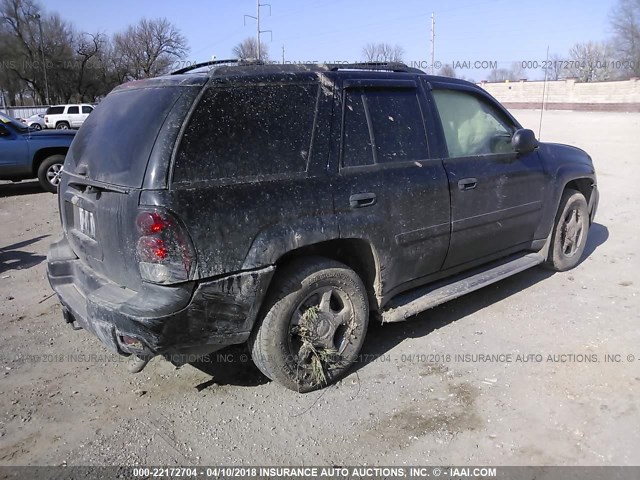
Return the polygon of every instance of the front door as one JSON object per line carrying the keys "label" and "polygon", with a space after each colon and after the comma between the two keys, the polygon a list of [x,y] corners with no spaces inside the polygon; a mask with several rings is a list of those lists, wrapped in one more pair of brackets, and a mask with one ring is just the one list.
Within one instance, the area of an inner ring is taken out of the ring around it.
{"label": "front door", "polygon": [[544,188],[544,173],[542,163],[536,151],[522,155],[516,153],[511,144],[511,138],[518,127],[501,108],[488,98],[470,90],[449,86],[445,88],[434,88],[433,94],[441,121],[448,152],[444,164],[448,176],[451,195],[451,241],[448,254],[443,268],[449,268],[490,257],[498,257],[529,246],[540,218]]}
{"label": "front door", "polygon": [[0,168],[3,174],[7,176],[14,174],[22,174],[27,168],[27,164],[30,159],[28,142],[24,136],[14,131],[12,127],[8,124],[1,123],[1,116],[0,118]]}

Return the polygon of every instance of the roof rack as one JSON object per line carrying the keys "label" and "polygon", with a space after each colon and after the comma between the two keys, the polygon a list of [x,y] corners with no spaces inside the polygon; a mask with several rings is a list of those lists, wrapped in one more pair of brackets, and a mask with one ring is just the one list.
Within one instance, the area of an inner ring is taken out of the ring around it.
{"label": "roof rack", "polygon": [[190,71],[209,66],[223,65],[227,64],[248,65],[264,65],[264,62],[257,60],[246,60],[236,58],[232,59],[213,60],[194,64],[172,72],[171,71],[170,75],[178,75],[186,73]]}
{"label": "roof rack", "polygon": [[340,64],[329,64],[325,65],[332,71],[345,70],[376,70],[397,72],[410,73],[424,73],[423,71],[416,68],[410,67],[401,62],[360,62],[362,63]]}
{"label": "roof rack", "polygon": [[[410,67],[403,63],[399,62],[364,62],[360,63],[340,64],[320,64],[314,66],[323,70],[335,71],[342,70],[360,70],[385,71],[423,74],[424,72],[416,68]],[[243,66],[269,66],[285,68],[293,66],[306,65],[304,64],[289,64],[285,65],[266,63],[263,61],[255,59],[244,60],[235,58],[236,59],[213,60],[190,65],[181,69],[171,72],[171,75],[178,75],[182,74],[205,67],[218,66],[228,66],[232,65]]]}

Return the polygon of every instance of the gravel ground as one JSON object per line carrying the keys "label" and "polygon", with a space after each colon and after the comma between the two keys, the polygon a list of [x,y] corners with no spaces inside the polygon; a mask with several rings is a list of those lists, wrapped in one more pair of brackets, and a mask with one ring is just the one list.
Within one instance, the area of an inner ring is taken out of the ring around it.
{"label": "gravel ground", "polygon": [[[636,250],[640,233],[638,183],[640,114],[565,112],[545,112],[541,139],[578,145],[592,154],[598,173],[602,200],[582,264],[570,272],[553,274],[538,267],[424,313],[409,322],[371,327],[360,363],[344,381],[323,391],[302,395],[284,389],[261,376],[238,348],[224,351],[205,364],[177,368],[157,358],[139,375],[127,374],[125,361],[112,355],[87,333],[68,329],[45,278],[47,245],[60,234],[55,196],[41,192],[35,182],[0,185],[0,465],[182,465],[189,464],[348,465],[475,464],[498,465],[640,465],[640,397],[639,256]],[[515,111],[516,118],[538,131],[539,111]],[[479,355],[503,355],[487,360]]]}

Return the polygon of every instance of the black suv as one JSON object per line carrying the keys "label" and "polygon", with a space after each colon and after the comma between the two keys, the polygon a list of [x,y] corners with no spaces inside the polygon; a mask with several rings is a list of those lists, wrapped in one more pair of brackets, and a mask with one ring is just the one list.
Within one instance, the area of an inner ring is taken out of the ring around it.
{"label": "black suv", "polygon": [[465,81],[428,75],[400,64],[328,66],[213,65],[204,73],[180,71],[173,75],[128,83],[113,90],[84,123],[66,158],[58,196],[64,236],[49,249],[48,277],[62,304],[66,322],[94,333],[113,351],[137,357],[132,369],[138,371],[156,354],[179,364],[230,345],[248,342],[254,362],[265,375],[296,391],[310,391],[338,380],[355,361],[365,338],[369,317],[392,323],[538,264],[562,271],[578,264],[598,202],[595,170],[586,152],[566,145],[540,143],[483,89]]}

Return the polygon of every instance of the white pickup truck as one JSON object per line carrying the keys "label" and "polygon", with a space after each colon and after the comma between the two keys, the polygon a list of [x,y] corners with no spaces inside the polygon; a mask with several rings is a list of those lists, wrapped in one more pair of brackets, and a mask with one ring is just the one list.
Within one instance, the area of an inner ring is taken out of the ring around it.
{"label": "white pickup truck", "polygon": [[66,105],[62,105],[50,106],[46,111],[44,120],[47,128],[63,129],[78,128],[82,125],[90,113],[93,111],[94,107],[89,104],[68,104]]}

